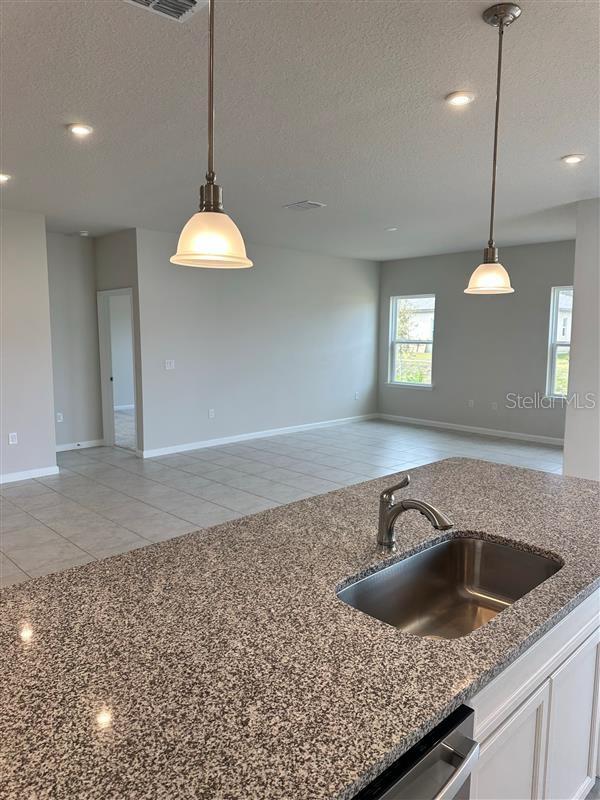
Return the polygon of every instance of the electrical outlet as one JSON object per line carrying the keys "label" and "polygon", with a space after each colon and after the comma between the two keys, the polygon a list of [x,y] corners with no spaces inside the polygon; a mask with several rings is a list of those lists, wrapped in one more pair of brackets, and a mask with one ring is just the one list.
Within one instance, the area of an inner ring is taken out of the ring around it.
{"label": "electrical outlet", "polygon": [[12,432],[14,433],[9,433],[8,437],[9,445],[17,445],[18,443],[18,436],[16,432]]}
{"label": "electrical outlet", "polygon": [[56,419],[57,423],[62,423],[64,420],[63,413],[61,412],[56,412]]}
{"label": "electrical outlet", "polygon": [[498,409],[498,404],[496,401],[492,401],[494,402],[491,402],[491,408],[493,411],[497,411]]}
{"label": "electrical outlet", "polygon": [[165,370],[174,370],[175,368],[175,361],[171,359],[167,359],[166,361],[165,359]]}
{"label": "electrical outlet", "polygon": [[208,415],[209,419],[214,419],[215,417],[215,409],[211,408],[208,411]]}
{"label": "electrical outlet", "polygon": [[470,408],[474,408],[474,401],[473,399],[469,399],[467,402],[468,407]]}
{"label": "electrical outlet", "polygon": [[359,392],[357,392],[359,391],[355,392],[355,400],[358,400],[359,398]]}

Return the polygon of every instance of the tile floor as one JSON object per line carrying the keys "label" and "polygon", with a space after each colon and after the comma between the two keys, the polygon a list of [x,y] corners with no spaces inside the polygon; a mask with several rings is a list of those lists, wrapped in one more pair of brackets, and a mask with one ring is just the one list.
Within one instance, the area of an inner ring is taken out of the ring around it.
{"label": "tile floor", "polygon": [[558,473],[562,471],[562,451],[557,447],[422,428],[379,421],[364,421],[144,460],[122,449],[102,447],[59,453],[60,475],[3,485],[0,492],[0,584],[4,586],[113,555],[276,506],[451,456],[473,457]]}

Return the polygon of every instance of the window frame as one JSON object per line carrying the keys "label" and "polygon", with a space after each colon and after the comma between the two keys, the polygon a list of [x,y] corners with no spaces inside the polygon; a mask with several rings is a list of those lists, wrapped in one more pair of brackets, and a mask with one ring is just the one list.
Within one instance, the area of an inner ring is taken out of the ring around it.
{"label": "window frame", "polygon": [[570,365],[571,337],[572,331],[571,329],[568,342],[558,337],[559,305],[560,292],[569,289],[573,295],[573,285],[551,286],[551,292],[549,326],[545,396],[558,399],[567,399],[568,393],[562,394],[557,394],[554,390],[556,374],[556,362],[557,350],[559,347],[568,348],[569,354],[569,367]]}
{"label": "window frame", "polygon": [[[391,386],[414,388],[424,390],[430,390],[434,388],[433,375],[433,361],[435,330],[436,306],[436,293],[428,293],[405,295],[390,295],[388,341],[388,379],[387,384]],[[397,323],[397,304],[399,300],[407,300],[433,297],[433,322],[431,339],[396,339]],[[398,381],[394,380],[395,370],[395,347],[400,344],[431,344],[431,381],[427,383],[415,383]]]}

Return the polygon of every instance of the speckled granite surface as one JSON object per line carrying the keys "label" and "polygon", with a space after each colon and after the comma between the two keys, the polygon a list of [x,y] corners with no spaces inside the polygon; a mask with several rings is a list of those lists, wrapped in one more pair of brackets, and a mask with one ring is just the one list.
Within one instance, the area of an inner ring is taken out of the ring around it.
{"label": "speckled granite surface", "polygon": [[[555,554],[565,562],[556,574],[483,627],[459,640],[430,640],[403,633],[343,604],[335,595],[335,587],[373,564],[379,491],[395,482],[390,476],[11,588],[1,594],[0,671],[0,798],[13,800],[52,798],[177,800],[187,798],[310,800],[352,797],[357,789],[481,687],[598,586],[599,484],[477,461],[451,459],[412,470],[412,485],[402,494],[427,500],[449,514],[459,531],[478,531]],[[441,538],[419,514],[407,512],[397,522],[397,537],[402,552]],[[30,641],[19,637],[28,624]]]}

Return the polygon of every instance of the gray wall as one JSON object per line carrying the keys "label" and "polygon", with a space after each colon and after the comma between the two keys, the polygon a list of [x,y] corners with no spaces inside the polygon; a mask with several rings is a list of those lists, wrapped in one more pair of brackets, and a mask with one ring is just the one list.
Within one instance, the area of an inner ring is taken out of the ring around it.
{"label": "gray wall", "polygon": [[63,423],[56,423],[56,445],[102,440],[102,419],[100,393],[98,336],[95,276],[92,240],[48,232],[47,237],[54,387],[55,411],[63,413]]}
{"label": "gray wall", "polygon": [[132,308],[129,296],[125,295],[110,296],[110,329],[113,384],[113,401],[115,407],[133,406],[135,402],[135,393],[133,369]]}
{"label": "gray wall", "polygon": [[[336,258],[255,245],[248,248],[255,265],[251,270],[218,271],[172,266],[168,259],[176,249],[177,235],[138,229],[138,269],[141,316],[142,370],[144,405],[144,449],[149,450],[233,435],[375,412],[378,266],[372,262]],[[164,360],[175,359],[175,370],[165,371]],[[208,419],[209,408],[215,409],[215,419]]]}
{"label": "gray wall", "polygon": [[[574,242],[562,242],[501,249],[517,293],[508,297],[467,297],[462,292],[472,268],[480,261],[479,252],[387,262],[379,267],[371,262],[322,256],[256,245],[248,247],[256,267],[247,271],[207,271],[170,265],[168,260],[176,244],[176,235],[144,230],[128,230],[95,239],[95,286],[92,280],[90,241],[54,234],[48,235],[57,408],[65,413],[65,422],[57,427],[61,443],[100,438],[95,290],[133,288],[139,446],[147,450],[379,411],[392,415],[543,436],[562,437],[564,409],[519,410],[504,408],[506,392],[543,393],[545,386],[550,287],[573,283]],[[432,391],[387,386],[387,342],[390,295],[435,292],[437,300],[434,357],[434,387]],[[374,365],[377,346],[377,308],[380,287],[379,409]],[[164,360],[175,359],[176,370],[165,371]],[[215,419],[209,419],[208,409],[215,409]],[[142,440],[142,415],[147,437]],[[117,396],[118,405],[131,403]]]}
{"label": "gray wall", "polygon": [[[56,466],[51,343],[48,278],[45,221],[43,215],[3,209],[0,221],[1,340],[0,351],[1,372],[0,379],[1,402],[0,435],[0,474],[4,476],[23,471],[48,469]],[[18,433],[18,445],[8,445],[8,436],[12,432]]]}
{"label": "gray wall", "polygon": [[138,449],[142,449],[144,440],[143,417],[140,324],[137,253],[136,232],[134,228],[96,238],[95,243],[96,286],[98,291],[116,289],[131,288],[133,297],[135,366],[136,372],[136,421]]}
{"label": "gray wall", "polygon": [[[569,379],[569,394],[578,394],[584,407],[579,408],[573,404],[568,407],[566,417],[565,449],[564,468],[565,474],[600,480],[600,326],[599,311],[600,287],[600,199],[579,202],[577,209],[574,290],[574,304],[572,334],[572,354]],[[584,398],[587,393],[594,394],[595,406],[587,405]]]}
{"label": "gray wall", "polygon": [[[569,285],[573,282],[574,242],[564,241],[551,243],[501,248],[501,259],[510,274],[515,294],[502,296],[467,296],[463,292],[471,272],[481,262],[481,252],[473,252],[402,260],[382,263],[380,303],[379,411],[386,414],[556,438],[563,437],[565,412],[561,406],[549,409],[506,409],[505,396],[509,391],[526,395],[545,392],[551,286]],[[395,295],[435,293],[436,308],[432,391],[388,385],[388,341],[390,297]],[[498,411],[492,410],[491,402],[498,402]],[[474,400],[474,408],[468,408],[468,399]]]}

